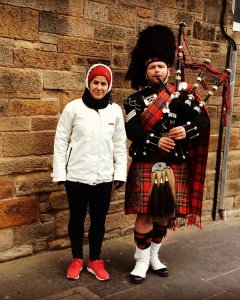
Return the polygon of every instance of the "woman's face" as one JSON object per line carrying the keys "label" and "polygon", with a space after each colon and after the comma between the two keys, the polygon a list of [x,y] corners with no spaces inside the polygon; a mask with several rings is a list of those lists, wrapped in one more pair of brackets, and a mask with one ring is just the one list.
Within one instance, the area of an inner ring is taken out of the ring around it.
{"label": "woman's face", "polygon": [[108,89],[108,82],[105,76],[97,76],[90,82],[89,89],[89,90],[93,98],[97,100],[101,100],[107,93]]}
{"label": "woman's face", "polygon": [[153,84],[159,84],[158,76],[164,83],[167,83],[170,73],[168,68],[166,64],[165,63],[160,61],[155,61],[157,62],[153,62],[148,65],[146,71],[146,78]]}

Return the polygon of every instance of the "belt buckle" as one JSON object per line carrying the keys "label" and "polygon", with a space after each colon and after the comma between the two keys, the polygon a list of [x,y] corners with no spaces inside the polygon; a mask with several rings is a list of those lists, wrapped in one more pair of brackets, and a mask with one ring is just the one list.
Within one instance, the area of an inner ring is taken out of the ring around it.
{"label": "belt buckle", "polygon": [[158,162],[154,164],[152,168],[152,173],[154,173],[156,171],[163,171],[166,167],[167,169],[167,164],[164,162]]}

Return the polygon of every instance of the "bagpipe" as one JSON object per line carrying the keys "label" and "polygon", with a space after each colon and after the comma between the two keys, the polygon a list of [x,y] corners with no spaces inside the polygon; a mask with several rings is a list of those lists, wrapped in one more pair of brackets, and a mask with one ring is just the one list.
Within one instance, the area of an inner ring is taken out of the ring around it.
{"label": "bagpipe", "polygon": [[[168,107],[163,109],[163,114],[162,125],[166,135],[171,128],[193,122],[202,125],[200,119],[205,119],[201,116],[207,115],[206,107],[209,100],[216,92],[220,86],[223,86],[223,103],[221,113],[221,122],[226,126],[227,120],[226,116],[230,107],[230,79],[231,69],[221,70],[212,66],[210,60],[206,59],[201,63],[186,61],[186,57],[184,51],[183,42],[187,46],[185,30],[185,22],[181,22],[179,28],[176,78],[176,87],[173,93],[162,80],[158,78],[162,87],[168,94],[171,100],[168,105]],[[153,165],[151,176],[150,209],[153,219],[157,220],[165,217],[169,218],[174,217],[175,209],[176,205],[175,200],[174,175],[169,165],[164,164],[164,162],[160,162]],[[186,140],[175,141],[175,148],[171,153],[171,162],[182,163],[187,159],[187,150],[188,148]],[[190,69],[198,72],[196,80],[193,84],[187,84],[184,80],[184,69]],[[203,89],[208,91],[205,97],[201,98],[198,92],[200,85]],[[214,83],[210,89],[204,77],[210,76]]]}
{"label": "bagpipe", "polygon": [[[172,93],[159,77],[159,81],[162,86],[169,95],[171,99],[168,109],[164,118],[169,120],[169,129],[174,126],[179,125],[186,121],[193,121],[198,115],[202,113],[210,97],[214,95],[220,86],[223,85],[223,102],[221,116],[222,123],[225,127],[227,123],[227,114],[230,107],[230,78],[231,70],[229,69],[222,70],[212,67],[209,59],[205,59],[203,63],[191,62],[186,61],[186,57],[184,52],[183,43],[184,41],[188,49],[185,30],[185,22],[181,22],[179,26],[177,61],[176,80],[176,89],[174,93]],[[198,71],[197,79],[194,84],[191,85],[184,82],[184,69],[189,69]],[[204,90],[208,90],[207,95],[201,100],[199,95],[197,94],[197,90],[201,85]],[[210,76],[215,82],[210,90],[208,85],[204,79],[204,75]],[[192,60],[192,57],[189,50],[188,51]]]}
{"label": "bagpipe", "polygon": [[[187,46],[185,30],[185,22],[181,22],[179,28],[177,60],[176,81],[176,88],[174,92],[171,92],[168,88],[162,81],[160,77],[158,78],[160,83],[168,94],[171,100],[167,108],[163,109],[164,114],[163,118],[164,130],[166,134],[170,129],[174,127],[192,123],[200,126],[207,127],[208,118],[202,116],[206,113],[206,106],[208,101],[216,92],[221,85],[223,86],[223,101],[221,113],[221,121],[224,127],[227,123],[227,117],[230,106],[230,78],[231,70],[227,68],[223,71],[216,68],[212,67],[209,59],[205,59],[203,63],[191,62],[186,61],[186,57],[184,52],[183,41]],[[186,159],[186,141],[176,141],[176,146],[172,154],[172,158],[179,162],[180,162]],[[198,72],[196,81],[192,84],[186,83],[184,80],[184,69],[190,69]],[[198,90],[201,85],[204,90],[208,90],[207,95],[201,100]],[[206,75],[215,81],[210,90],[204,78]],[[188,51],[191,57],[189,49]]]}

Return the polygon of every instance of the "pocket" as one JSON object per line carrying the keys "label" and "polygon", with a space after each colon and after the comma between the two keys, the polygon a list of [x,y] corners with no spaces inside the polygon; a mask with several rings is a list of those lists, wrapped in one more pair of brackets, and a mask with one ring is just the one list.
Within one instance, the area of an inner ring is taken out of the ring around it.
{"label": "pocket", "polygon": [[67,172],[67,169],[69,162],[72,150],[72,146],[69,151],[68,158],[67,157],[66,167],[65,168]]}

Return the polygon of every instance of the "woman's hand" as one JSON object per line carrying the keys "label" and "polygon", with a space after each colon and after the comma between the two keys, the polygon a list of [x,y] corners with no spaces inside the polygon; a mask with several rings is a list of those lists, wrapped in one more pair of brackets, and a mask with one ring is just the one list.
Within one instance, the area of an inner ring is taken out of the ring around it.
{"label": "woman's hand", "polygon": [[168,133],[169,138],[176,140],[181,140],[186,138],[186,132],[184,127],[183,126],[180,126],[170,129],[169,134]]}
{"label": "woman's hand", "polygon": [[175,143],[173,139],[167,136],[162,136],[159,140],[158,144],[158,148],[167,152],[169,152],[174,149],[175,145]]}

